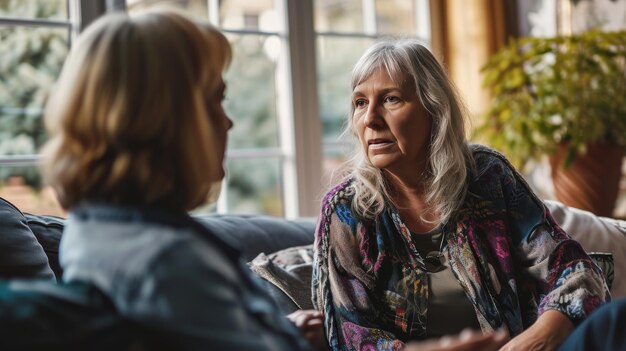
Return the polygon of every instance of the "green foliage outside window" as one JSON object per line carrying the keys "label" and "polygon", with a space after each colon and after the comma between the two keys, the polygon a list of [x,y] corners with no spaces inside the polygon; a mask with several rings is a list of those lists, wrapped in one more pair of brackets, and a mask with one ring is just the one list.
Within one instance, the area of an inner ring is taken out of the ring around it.
{"label": "green foliage outside window", "polygon": [[[39,27],[13,26],[0,26],[0,99],[0,155],[13,155],[36,154],[39,147],[46,139],[42,120],[42,109],[46,99],[59,73],[68,50],[68,29],[58,29]],[[0,16],[18,16],[32,18],[49,18],[58,17],[60,9],[67,5],[65,0],[32,1],[0,0]],[[34,167],[2,167],[0,171],[0,180],[4,181],[10,176],[20,175],[32,186],[39,186],[39,177]]]}

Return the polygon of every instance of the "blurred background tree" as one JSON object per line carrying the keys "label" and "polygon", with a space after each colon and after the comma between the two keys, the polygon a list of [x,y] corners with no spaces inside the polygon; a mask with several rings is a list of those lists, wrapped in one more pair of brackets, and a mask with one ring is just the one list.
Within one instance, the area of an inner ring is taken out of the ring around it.
{"label": "blurred background tree", "polygon": [[[69,30],[65,28],[53,28],[22,26],[0,26],[0,100],[0,155],[34,155],[46,139],[42,118],[43,105],[59,73],[68,51]],[[48,19],[61,18],[67,13],[65,0],[30,1],[10,0],[0,0],[0,15],[10,17],[44,18]],[[0,179],[4,184],[10,177],[21,177],[28,185],[37,188],[41,185],[36,167],[12,167],[2,166],[0,170]]]}

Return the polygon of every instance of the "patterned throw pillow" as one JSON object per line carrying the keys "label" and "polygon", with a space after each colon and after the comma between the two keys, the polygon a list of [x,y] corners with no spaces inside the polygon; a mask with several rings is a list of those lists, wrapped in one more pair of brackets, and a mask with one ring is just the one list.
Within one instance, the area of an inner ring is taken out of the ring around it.
{"label": "patterned throw pillow", "polygon": [[285,249],[268,255],[261,253],[249,263],[251,270],[280,289],[299,309],[312,309],[313,307],[311,300],[311,282],[313,255],[313,245],[306,245]]}

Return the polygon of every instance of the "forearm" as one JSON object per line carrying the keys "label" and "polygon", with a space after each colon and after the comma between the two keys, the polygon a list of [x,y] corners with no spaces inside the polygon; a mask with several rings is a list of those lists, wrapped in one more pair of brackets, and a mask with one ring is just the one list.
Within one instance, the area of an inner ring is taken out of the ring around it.
{"label": "forearm", "polygon": [[555,344],[555,346],[559,344],[572,332],[575,327],[573,323],[564,313],[554,310],[548,310],[540,316],[536,322],[531,326],[544,331],[547,334],[551,335],[551,338]]}
{"label": "forearm", "polygon": [[504,350],[528,350],[532,351],[537,350],[555,350],[561,342],[573,331],[574,325],[570,319],[563,313],[555,310],[549,310],[542,314],[532,326],[514,338],[501,349]]}

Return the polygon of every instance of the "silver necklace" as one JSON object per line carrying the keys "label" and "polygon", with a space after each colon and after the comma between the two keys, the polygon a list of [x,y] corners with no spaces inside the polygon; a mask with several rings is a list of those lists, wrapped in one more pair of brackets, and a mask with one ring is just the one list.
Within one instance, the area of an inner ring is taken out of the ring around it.
{"label": "silver necklace", "polygon": [[432,273],[436,273],[441,271],[445,269],[444,261],[443,245],[445,238],[445,234],[442,225],[441,234],[441,240],[440,245],[438,251],[431,251],[427,253],[423,260],[426,271]]}

